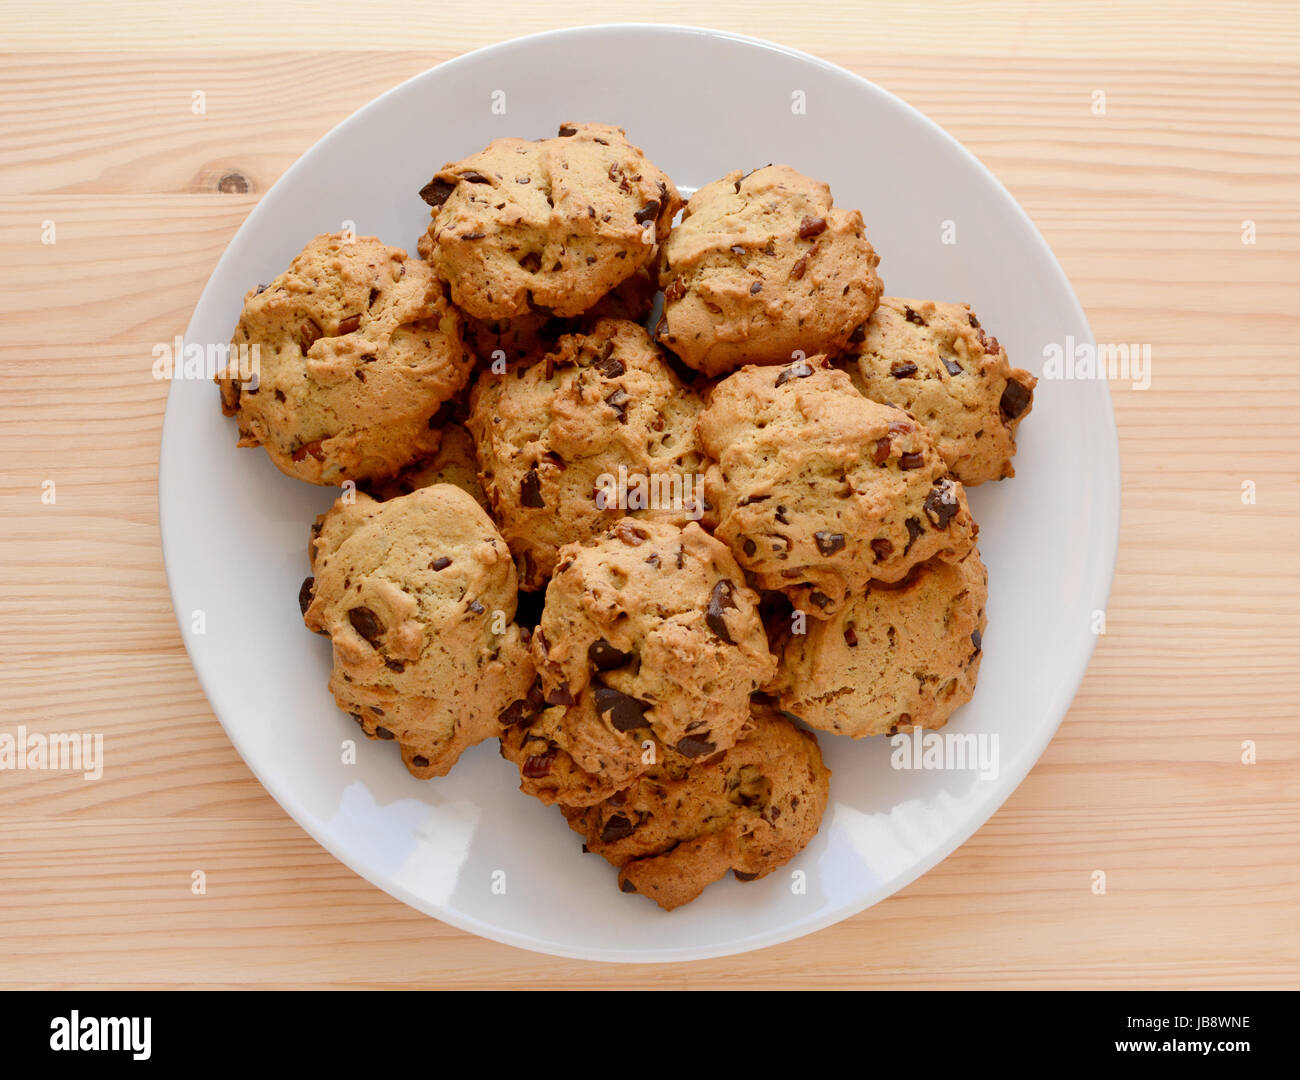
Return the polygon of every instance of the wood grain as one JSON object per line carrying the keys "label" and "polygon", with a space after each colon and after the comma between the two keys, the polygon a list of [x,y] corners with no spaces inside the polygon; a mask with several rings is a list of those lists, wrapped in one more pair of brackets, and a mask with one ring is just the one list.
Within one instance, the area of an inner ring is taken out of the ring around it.
{"label": "wood grain", "polygon": [[[600,20],[598,4],[439,3],[397,2],[329,16],[300,4],[96,3],[0,4],[5,29],[0,82],[0,729],[104,731],[109,769],[96,784],[62,773],[0,772],[0,986],[204,986],[1111,987],[1296,986],[1300,981],[1300,743],[1295,690],[1300,636],[1300,382],[1292,341],[1300,256],[1300,18],[1290,4],[1051,4],[910,5],[756,4],[734,0],[659,5],[659,19],[744,28],[823,55],[873,79],[928,113],[988,164],[1034,218],[1073,281],[1099,339],[1153,344],[1152,388],[1112,387],[1124,469],[1122,544],[1106,630],[1076,702],[1039,765],[993,819],[941,866],[875,909],[801,941],[739,957],[667,967],[603,966],[536,956],[475,938],[417,914],[352,874],[308,838],[262,790],[227,741],[193,676],[171,610],[159,549],[156,480],[165,387],[150,378],[150,346],[182,331],[215,261],[261,193],[318,137],[373,96],[435,62],[509,33]],[[1107,116],[1090,114],[1092,90],[1107,91]],[[1092,870],[1107,871],[1108,895],[1090,893]],[[207,116],[189,112],[193,88],[207,93]],[[1258,764],[1240,764],[1242,740],[1257,742]],[[207,896],[190,894],[192,870],[207,873]],[[219,190],[232,173],[247,181],[243,195]],[[58,244],[40,243],[43,221],[56,221]],[[56,481],[57,504],[41,504],[42,481]],[[1244,219],[1256,222],[1257,244],[1240,242]],[[1244,480],[1256,483],[1257,504],[1242,504]]]}

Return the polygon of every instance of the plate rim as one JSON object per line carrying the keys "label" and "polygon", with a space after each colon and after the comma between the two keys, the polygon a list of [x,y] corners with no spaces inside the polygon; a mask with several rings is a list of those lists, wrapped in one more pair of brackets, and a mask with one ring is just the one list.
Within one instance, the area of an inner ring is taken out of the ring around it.
{"label": "plate rim", "polygon": [[[168,532],[163,505],[165,479],[176,467],[164,451],[176,422],[171,405],[177,379],[168,391],[160,437],[157,497],[160,544],[172,608],[191,667],[218,722],[248,769],[281,809],[321,847],[364,881],[425,915],[469,933],[534,953],[599,963],[678,963],[737,955],[797,940],[856,916],[902,891],[956,851],[994,817],[1003,804],[1018,790],[1063,724],[1093,657],[1099,636],[1095,633],[1058,685],[1069,691],[1059,715],[1026,740],[1023,766],[1009,771],[1015,781],[982,801],[950,839],[890,882],[889,892],[791,923],[722,944],[671,948],[657,952],[575,948],[528,936],[428,902],[392,879],[381,883],[365,872],[318,828],[315,819],[257,767],[214,705],[208,679],[201,671],[173,581],[175,561],[168,559]],[[1096,341],[1087,316],[1062,265],[1028,213],[982,160],[951,134],[902,97],[841,65],[784,44],[727,30],[689,24],[628,22],[587,24],[552,29],[495,42],[441,61],[399,82],[368,101],[330,128],[293,162],[259,198],[213,265],[186,327],[187,338],[241,232],[257,225],[271,194],[307,168],[322,144],[358,121],[363,114],[436,70],[469,66],[486,57],[563,38],[571,39],[611,33],[691,35],[778,53],[854,82],[897,106],[972,161],[1002,195],[1047,256],[1058,286],[1062,286],[1078,323],[1087,330],[1087,340]],[[1109,552],[1092,584],[1104,609],[1112,592],[1120,545],[1122,508],[1122,469],[1113,403],[1107,386],[1103,421],[1107,470],[1114,475],[1114,488],[1102,489],[1113,525],[1109,537]]]}

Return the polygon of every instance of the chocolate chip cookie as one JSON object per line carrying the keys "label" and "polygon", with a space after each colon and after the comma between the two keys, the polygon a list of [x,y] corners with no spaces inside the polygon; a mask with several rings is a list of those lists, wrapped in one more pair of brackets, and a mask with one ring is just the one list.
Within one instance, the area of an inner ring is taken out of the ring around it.
{"label": "chocolate chip cookie", "polygon": [[586,333],[564,335],[541,361],[510,365],[503,375],[484,369],[473,388],[467,425],[476,442],[482,481],[495,517],[518,562],[522,589],[541,589],[554,570],[560,546],[598,536],[624,514],[639,518],[683,523],[703,517],[703,461],[694,429],[702,402],[677,376],[643,328],[630,322],[602,318]]}
{"label": "chocolate chip cookie", "polygon": [[297,256],[284,274],[248,293],[231,347],[257,349],[256,378],[233,362],[217,376],[224,414],[238,418],[239,447],[263,446],[277,467],[288,475],[327,486],[391,475],[414,459],[437,451],[439,435],[428,424],[440,406],[467,384],[474,359],[462,342],[461,319],[428,265],[374,239],[336,234],[317,237]]}
{"label": "chocolate chip cookie", "polygon": [[928,429],[952,475],[966,486],[1013,476],[1017,426],[1031,409],[1036,379],[1024,370],[1011,367],[1005,350],[995,337],[987,334],[968,305],[885,297],[867,323],[864,339],[851,347],[847,367],[856,387],[870,399],[903,407]]}
{"label": "chocolate chip cookie", "polygon": [[656,336],[687,365],[712,377],[747,364],[781,364],[803,355],[838,352],[875,309],[881,293],[877,255],[866,238],[861,213],[834,207],[829,187],[786,166],[769,166],[743,176],[736,171],[696,192],[663,248],[659,276],[666,303]]}
{"label": "chocolate chip cookie", "polygon": [[819,729],[858,738],[913,728],[940,728],[973,694],[980,663],[982,635],[986,625],[987,572],[975,548],[953,564],[934,559],[916,567],[898,584],[871,583],[864,592],[853,594],[830,620],[808,620],[805,634],[786,633],[778,646],[780,661],[779,674],[770,689],[780,709]]}
{"label": "chocolate chip cookie", "polygon": [[519,741],[525,790],[538,795],[555,790],[554,781],[532,786],[526,759],[549,753],[553,746],[569,755],[579,770],[599,775],[617,787],[644,770],[647,737],[688,760],[700,759],[732,745],[749,718],[749,696],[772,678],[776,668],[758,612],[758,600],[726,546],[692,522],[683,528],[667,523],[624,519],[598,540],[564,547],[532,644],[545,709]]}
{"label": "chocolate chip cookie", "polygon": [[768,875],[798,854],[817,832],[828,801],[829,776],[814,735],[771,713],[756,711],[742,738],[733,747],[688,766],[677,759],[651,768],[627,787],[594,806],[561,808],[573,829],[584,836],[585,846],[618,867],[621,891],[642,893],[669,911],[696,898],[707,886],[732,871],[740,881],[750,881]]}
{"label": "chocolate chip cookie", "polygon": [[706,497],[717,510],[716,536],[726,542],[760,589],[783,592],[797,608],[818,619],[833,616],[849,594],[864,588],[869,580],[898,581],[917,563],[933,557],[953,562],[972,548],[978,529],[969,512],[962,484],[948,476],[946,465],[925,428],[903,410],[870,401],[854,389],[847,374],[831,367],[823,356],[777,368],[748,366],[714,386],[698,422],[702,448],[713,460],[706,475]]}
{"label": "chocolate chip cookie", "polygon": [[454,303],[476,319],[499,320],[537,311],[569,318],[585,312],[651,260],[682,203],[672,180],[628,142],[622,129],[600,124],[562,124],[557,137],[533,141],[511,138],[496,139],[484,151],[443,167],[419,194],[432,208],[432,221],[419,249],[449,286]]}
{"label": "chocolate chip cookie", "polygon": [[381,503],[362,493],[340,498],[321,521],[314,540],[313,578],[304,583],[300,598],[307,627],[332,638],[334,667],[329,686],[340,708],[352,715],[369,737],[396,741],[409,771],[419,778],[445,775],[465,749],[498,733],[498,715],[511,702],[524,696],[535,675],[524,634],[512,621],[516,610],[516,573],[505,544],[489,518],[469,494],[455,486],[440,483]]}

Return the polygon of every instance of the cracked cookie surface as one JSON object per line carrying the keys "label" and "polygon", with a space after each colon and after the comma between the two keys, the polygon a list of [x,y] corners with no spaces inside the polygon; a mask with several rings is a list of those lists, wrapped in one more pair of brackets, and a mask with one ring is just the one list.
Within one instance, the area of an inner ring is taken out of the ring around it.
{"label": "cracked cookie surface", "polygon": [[849,594],[864,588],[869,580],[898,581],[916,564],[932,557],[955,561],[971,549],[978,531],[960,483],[947,476],[947,467],[926,430],[904,411],[868,400],[853,387],[848,375],[829,366],[822,356],[778,368],[749,366],[729,376],[713,387],[699,421],[700,444],[713,461],[706,475],[706,495],[717,517],[716,536],[730,545],[740,565],[754,577],[757,588],[783,592],[797,608],[818,619],[833,616]]}
{"label": "cracked cookie surface", "polygon": [[844,361],[857,389],[872,400],[900,405],[926,427],[954,477],[967,486],[1014,476],[1012,461],[1016,451],[1016,429],[1032,408],[1035,378],[1024,370],[1012,367],[1000,342],[984,330],[968,305],[885,297],[868,321],[862,342],[852,345]]}
{"label": "cracked cookie surface", "polygon": [[941,728],[956,709],[970,700],[976,684],[986,623],[987,572],[975,548],[955,564],[936,560],[916,566],[903,581],[889,586],[876,581],[850,598],[829,621],[808,620],[805,634],[786,633],[776,646],[780,661],[778,675],[770,690],[779,708],[816,728],[856,738],[918,728]]}
{"label": "cracked cookie surface", "polygon": [[618,868],[621,890],[642,893],[669,911],[696,898],[707,886],[731,871],[743,882],[766,876],[798,854],[816,834],[827,804],[829,779],[815,736],[772,712],[756,710],[742,738],[733,747],[687,767],[675,759],[651,769],[622,791],[589,807],[561,807],[571,827],[584,836],[586,847]]}
{"label": "cracked cookie surface", "polygon": [[516,608],[516,573],[505,544],[488,516],[466,491],[441,483],[381,503],[359,492],[351,503],[340,498],[318,523],[313,542],[313,572],[299,595],[308,629],[330,636],[334,653],[330,688],[340,708],[355,718],[369,737],[396,741],[409,772],[420,778],[445,775],[465,749],[499,733],[498,715],[511,702],[524,695],[534,676],[525,633],[512,622]]}
{"label": "cracked cookie surface", "polygon": [[[526,761],[561,749],[579,770],[594,774],[616,787],[646,768],[645,745],[648,739],[689,761],[731,746],[749,719],[749,696],[770,680],[776,669],[758,612],[758,595],[745,585],[743,575],[727,547],[692,522],[685,527],[624,519],[598,540],[564,548],[531,644],[541,683],[534,695],[535,716],[507,741],[507,755],[520,759],[524,791],[543,797],[574,778],[558,776],[534,785],[541,763]],[[605,789],[594,781],[579,786],[580,798]]]}
{"label": "cracked cookie surface", "polygon": [[237,418],[241,447],[263,446],[277,467],[289,475],[315,484],[334,485],[392,475],[413,459],[437,451],[439,433],[429,425],[438,408],[468,383],[474,359],[462,342],[461,318],[428,265],[371,237],[319,236],[305,247],[284,274],[248,293],[231,345],[258,347],[257,379],[252,380],[234,362],[217,376],[224,414]]}
{"label": "cracked cookie surface", "polygon": [[472,390],[467,425],[476,442],[482,482],[502,532],[519,563],[522,589],[540,589],[554,570],[560,546],[598,536],[623,515],[683,523],[703,517],[703,461],[695,432],[701,401],[677,376],[642,326],[603,318],[588,333],[565,335],[545,357],[530,364],[515,365],[498,375],[484,370]]}
{"label": "cracked cookie surface", "polygon": [[696,191],[662,249],[659,277],[666,301],[656,337],[687,365],[712,377],[748,364],[781,364],[801,354],[837,353],[872,313],[881,294],[877,255],[867,240],[861,213],[834,207],[829,187],[784,166],[769,166],[744,175],[737,171]]}
{"label": "cracked cookie surface", "polygon": [[628,142],[622,129],[599,123],[562,124],[556,137],[534,141],[500,138],[478,153],[443,167],[420,193],[432,209],[432,220],[418,250],[449,284],[454,303],[476,319],[503,320],[535,311],[565,317],[580,315],[650,262],[682,203],[672,180]]}

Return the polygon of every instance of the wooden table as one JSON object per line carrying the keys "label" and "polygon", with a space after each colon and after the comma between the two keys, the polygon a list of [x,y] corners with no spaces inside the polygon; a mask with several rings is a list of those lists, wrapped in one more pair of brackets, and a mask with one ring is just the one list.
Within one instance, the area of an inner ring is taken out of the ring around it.
{"label": "wooden table", "polygon": [[[1042,760],[1001,811],[950,859],[887,902],[813,937],[746,956],[670,967],[614,967],[540,957],[472,937],[416,913],[354,875],[316,845],[260,788],[226,738],[196,682],[171,611],[159,548],[156,479],[166,386],[150,378],[151,346],[182,332],[216,259],[264,190],[315,140],[371,97],[436,62],[508,35],[607,19],[605,3],[393,0],[381,6],[46,1],[0,4],[0,274],[0,611],[0,730],[103,731],[109,768],[95,784],[65,773],[0,772],[0,983],[9,986],[652,986],[1083,987],[1296,986],[1300,979],[1300,735],[1296,732],[1300,629],[1300,359],[1296,358],[1300,228],[1300,11],[1287,3],[1046,3],[766,4],[743,0],[661,1],[660,18],[745,31],[817,53],[866,75],[925,111],[986,162],[1038,223],[1075,285],[1099,340],[1152,343],[1154,377],[1147,392],[1112,386],[1124,465],[1123,536],[1107,627],[1075,705]],[[192,895],[191,872],[206,871],[207,895]],[[1106,871],[1106,895],[1091,891],[1094,870]],[[206,115],[191,112],[193,90],[205,92]],[[1254,742],[1257,763],[1242,764],[1244,739]]]}

